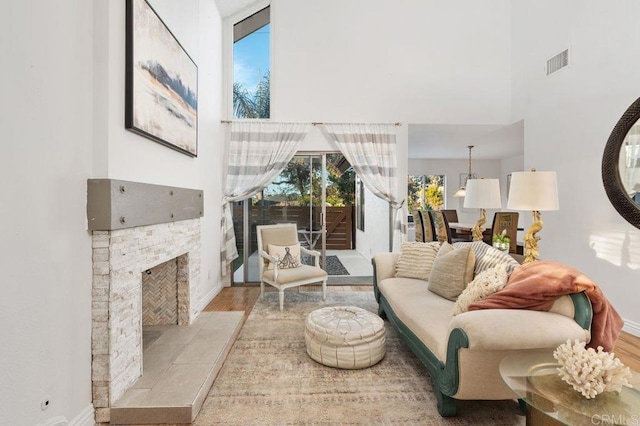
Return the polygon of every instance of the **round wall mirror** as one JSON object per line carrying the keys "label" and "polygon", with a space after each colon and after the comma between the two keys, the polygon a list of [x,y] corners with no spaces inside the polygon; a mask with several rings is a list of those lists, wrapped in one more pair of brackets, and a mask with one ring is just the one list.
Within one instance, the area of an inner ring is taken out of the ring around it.
{"label": "round wall mirror", "polygon": [[608,197],[615,209],[630,223],[640,229],[640,97],[627,109],[614,128],[605,147],[602,163],[602,179]]}

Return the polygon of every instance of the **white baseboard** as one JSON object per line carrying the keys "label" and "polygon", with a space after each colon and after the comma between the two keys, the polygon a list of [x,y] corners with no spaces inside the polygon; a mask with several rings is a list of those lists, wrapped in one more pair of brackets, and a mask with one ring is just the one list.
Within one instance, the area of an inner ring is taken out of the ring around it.
{"label": "white baseboard", "polygon": [[640,337],[640,324],[636,323],[632,321],[625,320],[624,325],[622,330],[633,335],[637,337]]}
{"label": "white baseboard", "polygon": [[69,426],[95,426],[95,413],[93,405],[89,404],[82,412],[69,422]]}
{"label": "white baseboard", "polygon": [[207,305],[212,301],[214,297],[222,291],[223,287],[222,283],[218,283],[217,285],[202,298],[201,297],[201,302],[197,308],[198,312],[202,312]]}

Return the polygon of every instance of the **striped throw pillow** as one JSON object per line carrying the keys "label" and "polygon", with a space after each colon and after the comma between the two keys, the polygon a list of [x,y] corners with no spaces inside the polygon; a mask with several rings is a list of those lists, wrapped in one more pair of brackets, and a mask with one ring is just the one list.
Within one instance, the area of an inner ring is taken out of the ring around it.
{"label": "striped throw pillow", "polygon": [[470,245],[476,259],[474,275],[475,276],[491,268],[498,266],[504,266],[508,274],[511,274],[520,264],[512,257],[508,254],[501,251],[481,241],[474,242],[458,242],[453,244],[455,248],[461,248],[465,246]]}
{"label": "striped throw pillow", "polygon": [[424,242],[406,242],[401,244],[401,253],[396,264],[396,277],[413,278],[427,281],[431,272],[432,266],[441,244],[437,242],[422,243]]}

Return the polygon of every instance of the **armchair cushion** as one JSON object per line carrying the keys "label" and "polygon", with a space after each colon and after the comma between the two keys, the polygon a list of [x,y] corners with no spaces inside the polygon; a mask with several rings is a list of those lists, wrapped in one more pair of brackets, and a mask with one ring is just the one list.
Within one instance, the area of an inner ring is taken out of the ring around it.
{"label": "armchair cushion", "polygon": [[[268,244],[268,254],[277,258],[278,260],[278,268],[283,269],[296,268],[301,265],[300,243],[281,246],[272,244]],[[273,269],[273,265],[270,261],[267,269]]]}
{"label": "armchair cushion", "polygon": [[[280,269],[279,268],[276,283],[282,285],[304,280],[312,280],[316,277],[318,282],[326,278],[327,274],[323,269],[317,267],[306,265],[302,265],[296,268]],[[274,282],[274,270],[268,270],[263,273],[263,279]]]}

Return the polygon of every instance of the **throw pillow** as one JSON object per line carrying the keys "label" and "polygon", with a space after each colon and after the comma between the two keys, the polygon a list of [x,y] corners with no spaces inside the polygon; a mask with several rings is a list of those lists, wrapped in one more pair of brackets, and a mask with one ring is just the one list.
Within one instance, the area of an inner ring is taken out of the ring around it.
{"label": "throw pillow", "polygon": [[[283,269],[296,268],[302,265],[301,261],[300,244],[296,243],[291,245],[283,246],[268,244],[268,254],[277,258],[278,260],[278,268]],[[270,262],[268,269],[273,269],[273,264]]]}
{"label": "throw pillow", "polygon": [[505,253],[481,241],[475,242],[458,242],[453,244],[456,249],[466,246],[470,246],[474,253],[476,261],[475,266],[475,275],[478,275],[486,270],[499,265],[504,265],[509,276],[513,270],[520,265],[514,258],[507,253]]}
{"label": "throw pillow", "polygon": [[434,261],[429,279],[428,289],[433,292],[441,296],[450,300],[455,300],[462,292],[471,280],[472,282],[475,263],[475,256],[470,246],[463,247],[456,249],[451,245],[445,242],[441,247]]}
{"label": "throw pillow", "polygon": [[492,294],[502,289],[506,285],[508,278],[505,265],[500,265],[487,269],[475,277],[458,297],[454,305],[453,314],[456,315],[467,311],[470,304],[483,299]]}
{"label": "throw pillow", "polygon": [[400,277],[420,279],[426,281],[429,279],[433,263],[440,247],[440,243],[436,242],[425,243],[421,242],[406,242],[401,244],[401,253],[396,264],[396,271],[395,276]]}

